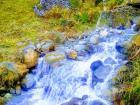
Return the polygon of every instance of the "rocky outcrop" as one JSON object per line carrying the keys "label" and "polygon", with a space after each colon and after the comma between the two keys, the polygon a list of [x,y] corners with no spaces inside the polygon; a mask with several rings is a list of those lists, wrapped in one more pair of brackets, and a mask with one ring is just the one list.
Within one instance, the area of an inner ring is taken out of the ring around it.
{"label": "rocky outcrop", "polygon": [[70,6],[70,1],[68,0],[40,0],[40,4],[38,5],[41,5],[41,9],[40,9],[36,6],[34,6],[34,12],[39,16],[44,16],[44,13],[45,11],[50,9],[55,6],[60,6],[65,8],[69,8]]}
{"label": "rocky outcrop", "polygon": [[70,7],[70,1],[68,0],[40,0],[40,4],[42,5],[43,9],[47,10],[53,7],[54,6],[55,6],[68,7],[66,8]]}
{"label": "rocky outcrop", "polygon": [[109,16],[110,14],[109,19],[110,17],[110,23],[109,21],[110,25],[110,26],[115,27],[115,28],[121,25],[125,26],[126,27],[130,27],[132,23],[130,20],[130,16],[131,17],[139,16],[140,12],[140,9],[138,8],[133,7],[128,5],[123,5],[125,6],[120,6],[115,8],[111,10]]}

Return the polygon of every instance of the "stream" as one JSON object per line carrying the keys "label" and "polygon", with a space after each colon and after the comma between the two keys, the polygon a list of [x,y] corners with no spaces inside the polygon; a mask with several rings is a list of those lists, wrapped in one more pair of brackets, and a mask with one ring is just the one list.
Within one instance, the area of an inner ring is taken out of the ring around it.
{"label": "stream", "polygon": [[[68,41],[62,46],[67,47],[73,47],[72,43],[76,45],[81,44],[85,45],[84,46],[88,44],[88,50],[85,50],[84,54],[81,54],[80,58],[78,60],[66,59],[65,59],[54,64],[53,65],[49,64],[45,61],[45,57],[43,56],[39,58],[37,67],[35,68],[31,74],[35,78],[33,78],[36,82],[36,83],[33,88],[30,89],[25,91],[24,89],[21,94],[22,95],[16,95],[5,105],[114,105],[111,101],[111,94],[114,90],[112,88],[112,78],[116,75],[119,68],[126,63],[127,63],[127,58],[125,55],[125,50],[122,46],[130,41],[131,41],[132,36],[136,34],[133,30],[134,29],[130,28],[122,30],[118,29],[114,29],[107,27],[102,27],[87,33],[88,35],[82,39],[78,40],[77,42],[73,42]],[[89,43],[92,38],[98,38],[99,42],[100,43],[96,44]]]}

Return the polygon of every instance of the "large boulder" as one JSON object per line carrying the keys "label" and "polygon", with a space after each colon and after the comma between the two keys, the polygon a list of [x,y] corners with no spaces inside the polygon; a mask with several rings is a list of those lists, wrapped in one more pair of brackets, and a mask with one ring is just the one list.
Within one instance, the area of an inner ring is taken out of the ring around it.
{"label": "large boulder", "polygon": [[54,51],[56,52],[51,52],[47,54],[46,53],[45,59],[47,63],[54,63],[62,60],[65,59],[65,54],[60,52],[58,52]]}
{"label": "large boulder", "polygon": [[109,74],[111,70],[111,67],[109,66],[101,66],[93,72],[95,76],[99,79],[103,80],[106,79],[106,78]]}
{"label": "large boulder", "polygon": [[31,48],[28,48],[24,50],[23,57],[23,63],[27,65],[27,68],[31,68],[35,66],[37,63],[39,55],[38,54],[35,50]]}
{"label": "large boulder", "polygon": [[103,65],[102,61],[98,60],[96,61],[95,61],[91,64],[90,68],[93,72],[94,71],[99,68],[99,67]]}

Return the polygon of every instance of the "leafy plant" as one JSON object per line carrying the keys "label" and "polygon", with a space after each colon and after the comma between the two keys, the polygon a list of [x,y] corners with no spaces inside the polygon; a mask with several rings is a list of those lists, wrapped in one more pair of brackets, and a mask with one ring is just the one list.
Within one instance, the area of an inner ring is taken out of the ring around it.
{"label": "leafy plant", "polygon": [[89,21],[89,16],[87,12],[82,12],[84,13],[80,13],[77,15],[75,17],[76,20],[82,23],[88,23]]}

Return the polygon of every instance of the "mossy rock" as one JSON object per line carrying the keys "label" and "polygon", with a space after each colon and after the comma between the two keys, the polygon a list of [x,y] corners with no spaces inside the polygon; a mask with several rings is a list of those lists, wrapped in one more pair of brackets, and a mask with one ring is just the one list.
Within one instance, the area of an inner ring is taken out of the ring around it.
{"label": "mossy rock", "polygon": [[65,59],[65,55],[63,53],[57,52],[53,52],[46,54],[45,59],[47,63],[54,63],[62,60]]}
{"label": "mossy rock", "polygon": [[133,38],[133,42],[136,46],[140,46],[140,34],[138,35],[137,35]]}
{"label": "mossy rock", "polygon": [[72,50],[70,51],[69,51],[67,55],[69,57],[67,58],[76,59],[78,55],[76,51]]}
{"label": "mossy rock", "polygon": [[0,63],[0,81],[1,79],[0,85],[0,89],[3,89],[3,91],[7,91],[11,89],[9,88],[14,88],[16,84],[17,81],[19,81],[19,79],[25,75],[28,71],[29,70],[25,68],[27,67],[23,64],[17,64],[13,62],[4,62]]}
{"label": "mossy rock", "polygon": [[35,66],[37,64],[39,55],[35,50],[31,48],[29,48],[25,49],[25,51],[23,53],[23,63],[26,64],[27,68],[31,68]]}

